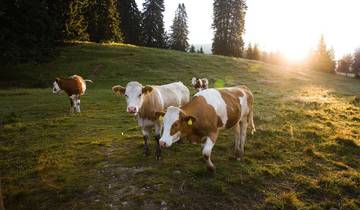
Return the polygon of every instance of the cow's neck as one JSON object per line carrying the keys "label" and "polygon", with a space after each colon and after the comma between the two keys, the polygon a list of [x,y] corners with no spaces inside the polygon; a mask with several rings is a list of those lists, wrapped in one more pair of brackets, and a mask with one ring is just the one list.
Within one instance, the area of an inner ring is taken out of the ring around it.
{"label": "cow's neck", "polygon": [[160,98],[157,91],[155,90],[154,90],[149,93],[144,95],[144,98],[143,103],[140,109],[139,110],[139,117],[145,119],[154,120],[158,119],[157,118],[155,114],[157,112],[163,111],[163,106],[160,102]]}

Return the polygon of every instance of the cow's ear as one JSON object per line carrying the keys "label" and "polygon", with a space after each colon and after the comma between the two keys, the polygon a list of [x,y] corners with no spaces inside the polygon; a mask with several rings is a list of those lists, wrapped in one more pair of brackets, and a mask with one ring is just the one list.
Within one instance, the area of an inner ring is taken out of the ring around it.
{"label": "cow's ear", "polygon": [[126,89],[120,85],[115,85],[117,86],[113,86],[112,89],[113,92],[118,95],[121,96],[125,94],[125,91]]}
{"label": "cow's ear", "polygon": [[144,94],[149,93],[154,89],[150,86],[146,86],[142,88],[142,93]]}
{"label": "cow's ear", "polygon": [[55,80],[58,84],[60,82],[60,78],[56,78]]}
{"label": "cow's ear", "polygon": [[205,86],[207,87],[209,83],[207,78],[203,78],[202,81],[203,81]]}
{"label": "cow's ear", "polygon": [[165,112],[155,112],[156,119],[157,118],[159,118],[164,116],[165,114]]}
{"label": "cow's ear", "polygon": [[196,84],[196,77],[193,77],[192,80],[192,85],[195,86]]}

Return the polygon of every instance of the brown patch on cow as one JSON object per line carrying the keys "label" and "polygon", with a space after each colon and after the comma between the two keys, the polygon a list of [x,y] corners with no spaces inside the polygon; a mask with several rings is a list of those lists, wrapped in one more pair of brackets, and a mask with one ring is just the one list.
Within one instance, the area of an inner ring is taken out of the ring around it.
{"label": "brown patch on cow", "polygon": [[228,119],[225,126],[226,128],[230,128],[237,124],[239,122],[241,115],[241,107],[239,97],[240,97],[244,96],[241,90],[237,88],[233,88],[229,89],[220,89],[219,91],[226,104],[227,114]]}
{"label": "brown patch on cow", "polygon": [[[161,103],[160,102],[161,100],[158,94],[157,95],[157,91],[153,91],[147,92],[148,92],[143,95],[143,103],[139,111],[139,117],[145,119],[151,120],[153,121],[158,120],[159,116],[159,115],[155,113],[159,112],[163,112],[164,111]],[[150,87],[148,89],[149,91],[151,87],[151,90],[155,89],[157,87],[146,86],[143,88],[148,87]]]}
{"label": "brown patch on cow", "polygon": [[[188,137],[192,135],[197,136],[192,138],[192,140],[198,139],[199,142],[203,137],[208,136],[208,134],[212,132],[216,132],[218,127],[218,123],[219,119],[214,108],[206,102],[205,98],[201,96],[194,96],[190,102],[181,107],[181,110],[179,118],[180,124],[180,130],[183,136],[187,136]],[[187,116],[195,117],[193,118],[197,121],[193,121],[192,125],[188,125],[188,120]]]}
{"label": "brown patch on cow", "polygon": [[73,77],[65,78],[56,78],[56,80],[55,80],[58,84],[60,89],[67,93],[68,96],[74,95],[78,95],[80,96],[84,94],[83,85],[85,82],[82,77],[78,76],[71,76]]}
{"label": "brown patch on cow", "polygon": [[126,88],[125,88],[120,85],[117,85],[112,87],[112,91],[116,94],[120,96],[125,94],[125,92]]}

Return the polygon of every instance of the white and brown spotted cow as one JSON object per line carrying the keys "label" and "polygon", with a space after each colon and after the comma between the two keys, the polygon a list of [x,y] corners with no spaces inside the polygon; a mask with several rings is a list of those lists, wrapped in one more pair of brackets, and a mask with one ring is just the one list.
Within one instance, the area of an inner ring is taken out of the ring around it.
{"label": "white and brown spotted cow", "polygon": [[94,83],[90,80],[84,80],[81,76],[75,75],[74,75],[67,78],[56,78],[54,82],[53,83],[53,93],[59,93],[60,91],[64,91],[69,96],[70,102],[70,113],[73,113],[75,109],[76,112],[80,112],[80,96],[84,95],[86,88],[86,82],[89,82]]}
{"label": "white and brown spotted cow", "polygon": [[198,92],[205,89],[208,89],[208,85],[209,83],[207,78],[202,78],[202,79],[194,77],[192,79],[192,84],[193,86]]}
{"label": "white and brown spotted cow", "polygon": [[125,88],[119,85],[112,87],[113,92],[119,95],[122,95],[126,97],[127,106],[126,111],[136,116],[144,138],[144,154],[147,155],[149,154],[148,142],[150,128],[155,127],[155,137],[157,144],[156,154],[156,158],[159,159],[161,155],[161,149],[160,151],[159,141],[162,129],[162,123],[156,113],[165,111],[167,107],[172,106],[178,107],[183,105],[189,102],[190,96],[189,90],[182,82],[178,82],[160,86],[143,86],[138,82],[129,82]]}
{"label": "white and brown spotted cow", "polygon": [[253,96],[250,90],[245,86],[237,86],[228,88],[214,89],[207,89],[199,92],[192,98],[190,102],[181,107],[169,107],[165,113],[158,112],[157,115],[164,115],[164,130],[159,142],[162,147],[169,147],[181,138],[185,137],[192,142],[205,142],[202,153],[206,161],[209,170],[214,171],[215,168],[210,158],[211,152],[219,134],[219,129],[226,128],[235,128],[235,156],[238,161],[244,156],[244,148],[247,128],[249,123],[253,133],[255,130],[253,119]]}

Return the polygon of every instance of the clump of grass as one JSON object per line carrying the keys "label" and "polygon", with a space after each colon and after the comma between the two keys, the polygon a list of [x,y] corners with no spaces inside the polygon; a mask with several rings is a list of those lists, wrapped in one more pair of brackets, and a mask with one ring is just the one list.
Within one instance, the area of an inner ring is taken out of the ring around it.
{"label": "clump of grass", "polygon": [[268,195],[268,196],[265,200],[265,204],[264,208],[267,209],[272,210],[294,210],[301,209],[303,206],[303,204],[299,199],[296,193],[292,191],[288,192],[282,192],[279,194],[274,194]]}

